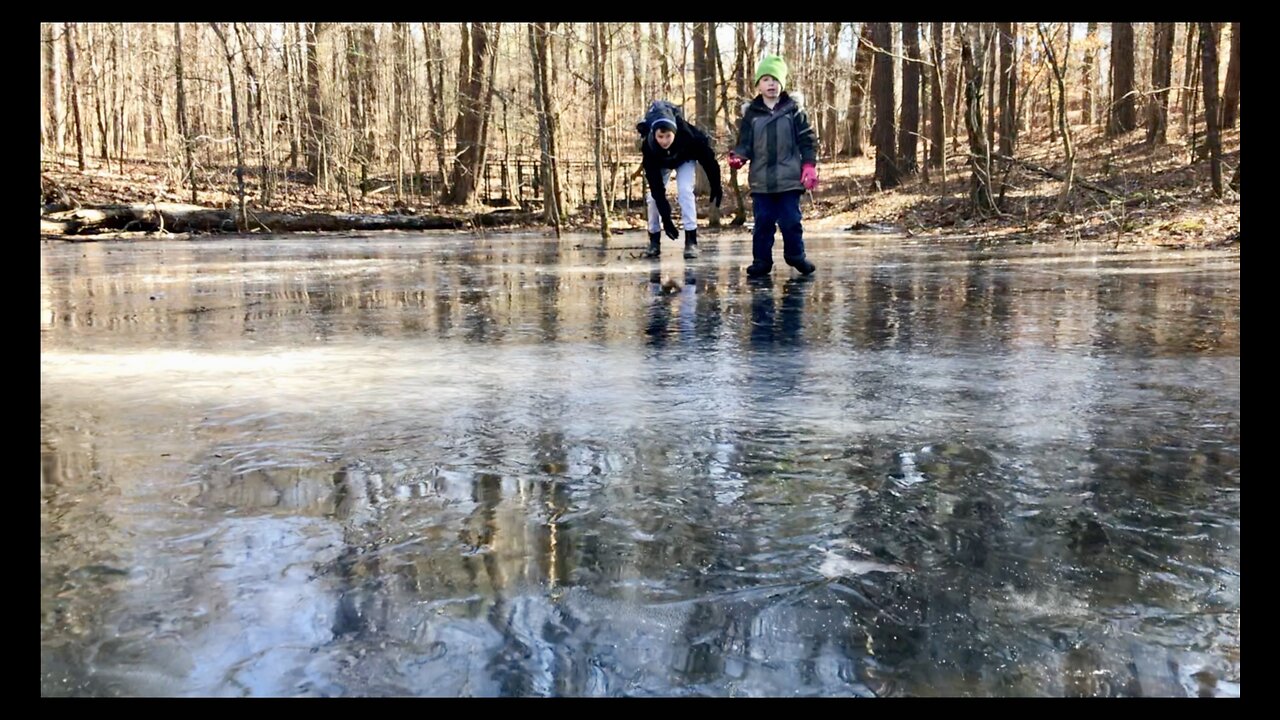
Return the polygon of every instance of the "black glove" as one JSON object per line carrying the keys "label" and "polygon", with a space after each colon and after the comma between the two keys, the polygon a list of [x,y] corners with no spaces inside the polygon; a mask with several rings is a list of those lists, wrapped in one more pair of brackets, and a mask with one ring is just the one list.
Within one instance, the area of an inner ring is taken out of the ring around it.
{"label": "black glove", "polygon": [[679,234],[677,227],[673,221],[669,218],[663,218],[663,227],[667,236],[672,239],[677,239]]}
{"label": "black glove", "polygon": [[714,204],[717,208],[721,206],[722,198],[722,187],[716,187],[711,190],[709,197],[710,202]]}

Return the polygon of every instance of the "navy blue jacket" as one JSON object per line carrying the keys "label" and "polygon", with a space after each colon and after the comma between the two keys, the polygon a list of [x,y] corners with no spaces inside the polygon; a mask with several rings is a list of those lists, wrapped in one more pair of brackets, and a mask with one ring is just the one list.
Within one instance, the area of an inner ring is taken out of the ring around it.
{"label": "navy blue jacket", "polygon": [[[722,192],[720,169],[710,139],[706,133],[686,121],[678,107],[666,101],[658,100],[651,104],[644,118],[636,126],[641,137],[642,166],[653,198],[664,223],[671,222],[671,207],[665,196],[665,185],[662,181],[662,169],[673,169],[691,160],[699,162],[705,171],[711,187],[711,195],[713,199],[720,197]],[[670,147],[665,149],[658,144],[654,136],[654,122],[660,119],[665,119],[675,123],[675,137]]]}

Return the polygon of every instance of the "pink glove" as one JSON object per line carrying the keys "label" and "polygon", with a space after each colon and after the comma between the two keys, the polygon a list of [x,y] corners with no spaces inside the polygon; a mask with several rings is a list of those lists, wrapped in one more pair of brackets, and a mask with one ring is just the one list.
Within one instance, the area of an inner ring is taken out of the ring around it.
{"label": "pink glove", "polygon": [[816,188],[819,181],[815,165],[811,163],[803,166],[801,181],[804,187],[808,190],[812,190]]}
{"label": "pink glove", "polygon": [[728,165],[734,169],[740,169],[745,164],[745,160],[731,152],[728,154]]}

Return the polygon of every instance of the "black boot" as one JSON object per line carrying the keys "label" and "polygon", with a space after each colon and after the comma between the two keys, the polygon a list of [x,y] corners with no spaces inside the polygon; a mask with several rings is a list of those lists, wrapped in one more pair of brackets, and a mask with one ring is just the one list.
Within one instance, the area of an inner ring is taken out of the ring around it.
{"label": "black boot", "polygon": [[808,261],[804,255],[797,258],[784,258],[787,264],[793,267],[806,277],[811,274],[816,270],[816,266],[812,263]]}
{"label": "black boot", "polygon": [[683,256],[686,259],[693,259],[698,257],[699,253],[697,245],[697,229],[685,230],[685,242]]}
{"label": "black boot", "polygon": [[753,262],[746,270],[747,276],[753,278],[767,277],[770,273],[773,265],[765,265],[758,262]]}
{"label": "black boot", "polygon": [[649,258],[655,258],[660,257],[661,250],[660,243],[661,232],[649,232],[649,247],[642,253],[642,257]]}

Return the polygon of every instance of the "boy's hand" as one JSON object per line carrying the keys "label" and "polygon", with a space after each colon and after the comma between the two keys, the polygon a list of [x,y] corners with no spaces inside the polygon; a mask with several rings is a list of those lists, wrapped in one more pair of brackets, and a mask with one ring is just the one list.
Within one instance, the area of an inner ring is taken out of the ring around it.
{"label": "boy's hand", "polygon": [[677,239],[679,234],[676,226],[670,218],[663,218],[662,222],[664,230],[667,236],[672,239]]}
{"label": "boy's hand", "polygon": [[802,174],[801,178],[802,184],[806,189],[811,191],[817,187],[819,181],[815,165],[810,163],[803,166]]}
{"label": "boy's hand", "polygon": [[710,202],[714,204],[717,208],[721,206],[722,198],[722,187],[718,186],[711,190],[709,197]]}
{"label": "boy's hand", "polygon": [[746,161],[732,152],[730,152],[728,156],[728,163],[731,168],[735,169],[739,169],[743,167]]}

